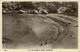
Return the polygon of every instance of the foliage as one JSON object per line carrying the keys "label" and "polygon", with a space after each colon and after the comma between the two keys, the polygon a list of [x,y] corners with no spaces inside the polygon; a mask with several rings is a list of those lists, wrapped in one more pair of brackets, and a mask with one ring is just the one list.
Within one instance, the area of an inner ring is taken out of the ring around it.
{"label": "foliage", "polygon": [[[3,14],[5,10],[7,14],[8,12],[9,14],[9,10],[10,11],[14,13],[17,11],[21,10],[29,12],[29,11],[33,10],[37,10],[38,12],[44,10],[45,10],[49,13],[58,13],[58,9],[61,7],[65,7],[71,9],[69,10],[73,10],[73,12],[70,12],[71,14],[74,13],[72,14],[78,16],[78,3],[76,2],[3,2],[2,4],[2,8]],[[69,12],[66,12],[67,15]]]}

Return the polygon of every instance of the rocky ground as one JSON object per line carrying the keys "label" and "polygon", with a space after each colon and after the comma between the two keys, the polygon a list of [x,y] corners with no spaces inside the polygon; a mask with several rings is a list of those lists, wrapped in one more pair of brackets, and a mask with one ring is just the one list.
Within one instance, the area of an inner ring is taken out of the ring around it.
{"label": "rocky ground", "polygon": [[66,49],[71,49],[78,48],[78,17],[70,16],[59,14],[50,14],[44,15],[34,14],[36,15],[32,14],[31,15],[27,14],[3,14],[3,29],[2,27],[3,36],[2,34],[3,39],[2,44],[3,42],[3,48],[18,49],[23,48],[21,49],[28,48],[26,49],[33,48],[48,48],[55,49],[53,48],[58,49],[63,49],[61,48]]}

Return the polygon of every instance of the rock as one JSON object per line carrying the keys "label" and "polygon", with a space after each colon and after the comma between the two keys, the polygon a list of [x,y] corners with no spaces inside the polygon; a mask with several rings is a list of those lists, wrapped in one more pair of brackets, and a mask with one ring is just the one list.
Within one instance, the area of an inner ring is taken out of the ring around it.
{"label": "rock", "polygon": [[8,12],[5,10],[2,11],[3,15],[4,14]]}
{"label": "rock", "polygon": [[16,13],[26,13],[26,11],[22,10],[20,10]]}
{"label": "rock", "polygon": [[31,9],[30,14],[38,14],[38,11],[36,10],[32,10]]}
{"label": "rock", "polygon": [[67,7],[61,7],[57,10],[59,14],[60,13],[67,13],[72,12],[74,11]]}
{"label": "rock", "polygon": [[45,10],[40,11],[41,14],[47,14],[49,13]]}

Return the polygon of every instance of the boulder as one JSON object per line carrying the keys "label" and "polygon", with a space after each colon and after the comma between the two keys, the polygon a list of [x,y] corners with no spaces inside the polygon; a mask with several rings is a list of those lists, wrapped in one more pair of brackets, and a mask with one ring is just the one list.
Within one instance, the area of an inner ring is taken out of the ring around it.
{"label": "boulder", "polygon": [[60,13],[65,13],[65,14],[73,12],[74,11],[67,7],[61,7],[57,10],[59,14]]}
{"label": "boulder", "polygon": [[40,11],[41,14],[47,14],[49,13],[45,10]]}
{"label": "boulder", "polygon": [[38,14],[38,11],[36,10],[32,10],[31,9],[30,14]]}
{"label": "boulder", "polygon": [[22,10],[20,10],[16,13],[26,13],[26,11]]}

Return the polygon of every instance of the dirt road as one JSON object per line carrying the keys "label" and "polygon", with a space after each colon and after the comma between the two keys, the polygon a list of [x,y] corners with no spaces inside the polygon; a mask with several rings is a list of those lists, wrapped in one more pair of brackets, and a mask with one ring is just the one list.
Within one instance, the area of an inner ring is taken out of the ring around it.
{"label": "dirt road", "polygon": [[[15,48],[14,49],[18,48],[16,49],[23,48],[53,48],[51,49],[56,48],[77,48],[78,32],[78,28],[74,26],[77,25],[78,21],[77,22],[76,18],[72,18],[72,17],[69,19],[70,16],[69,15],[66,21],[66,17],[62,15],[59,16],[59,15],[52,14],[48,15],[33,15],[19,14],[15,15],[17,14],[5,14],[7,15],[3,15],[3,37],[5,37],[4,41],[5,39],[4,44],[3,42],[3,48],[13,48],[11,49]],[[41,46],[39,45],[44,44]],[[6,41],[5,38],[6,39],[7,39]],[[77,31],[74,31],[75,30]]]}

